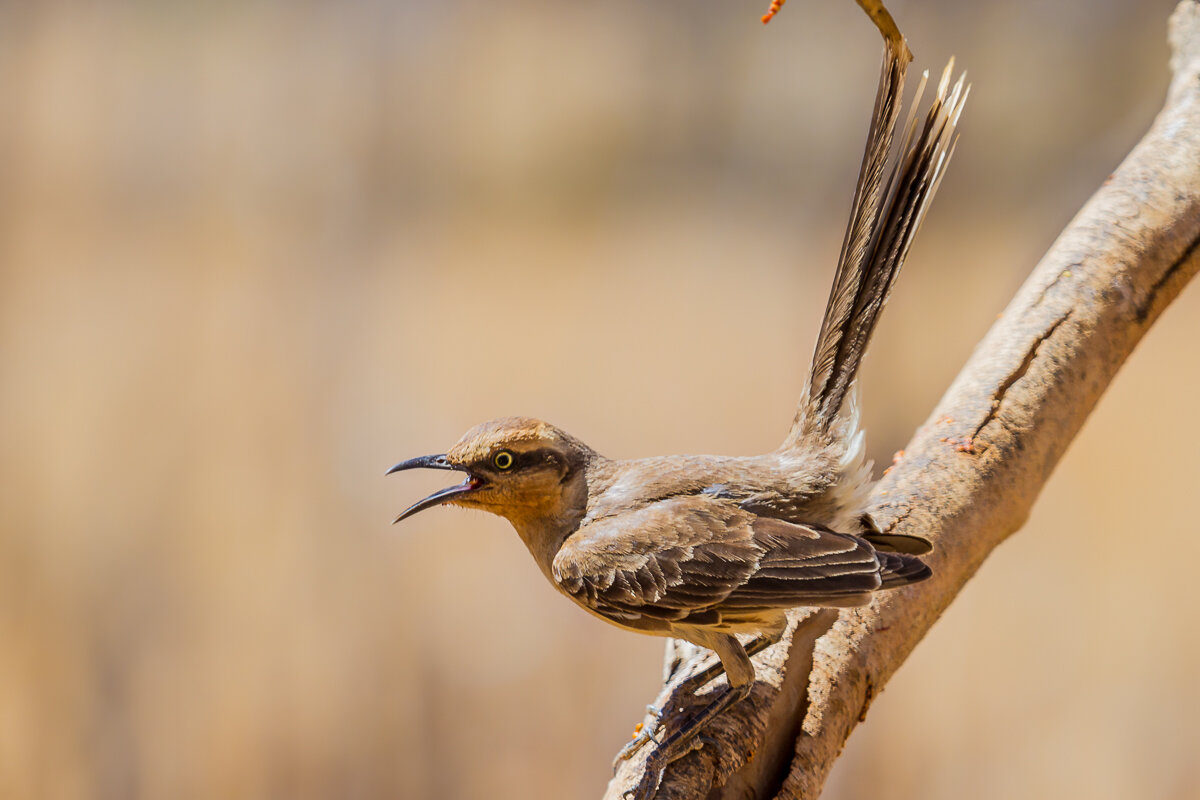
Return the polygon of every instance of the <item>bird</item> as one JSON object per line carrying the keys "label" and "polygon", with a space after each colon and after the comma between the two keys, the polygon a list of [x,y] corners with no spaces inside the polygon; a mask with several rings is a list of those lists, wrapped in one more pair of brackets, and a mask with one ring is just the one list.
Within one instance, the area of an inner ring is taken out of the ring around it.
{"label": "bird", "polygon": [[725,673],[728,684],[708,703],[669,729],[661,715],[617,756],[626,760],[652,740],[643,779],[631,794],[640,800],[654,796],[665,766],[695,748],[699,732],[722,711],[748,696],[756,674],[751,656],[780,639],[787,624],[787,610],[799,607],[845,608],[866,605],[876,592],[903,588],[930,578],[930,543],[921,537],[880,533],[865,513],[873,479],[859,418],[856,383],[863,356],[899,272],[954,151],[959,116],[969,90],[961,76],[951,88],[951,60],[923,117],[916,113],[927,74],[912,105],[902,145],[890,156],[899,115],[908,49],[892,42],[886,53],[849,220],[805,387],[786,437],[775,451],[753,456],[676,455],[625,460],[606,457],[560,427],[529,417],[505,417],[476,425],[444,453],[408,459],[389,468],[388,474],[419,468],[461,472],[464,479],[413,504],[396,518],[397,523],[431,507],[449,505],[491,512],[508,520],[553,588],[593,615],[624,630],[684,640],[714,652],[717,661],[686,680],[682,690],[693,693]]}

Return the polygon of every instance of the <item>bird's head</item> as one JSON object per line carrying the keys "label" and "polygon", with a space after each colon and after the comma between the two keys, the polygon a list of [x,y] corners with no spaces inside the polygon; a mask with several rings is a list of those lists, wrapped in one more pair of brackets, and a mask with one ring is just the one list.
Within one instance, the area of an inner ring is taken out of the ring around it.
{"label": "bird's head", "polygon": [[510,417],[486,422],[470,430],[445,454],[418,457],[396,464],[387,473],[417,468],[426,468],[461,471],[467,476],[463,482],[437,492],[412,505],[396,518],[397,522],[427,508],[445,504],[481,509],[507,518],[519,529],[530,523],[556,519],[582,507],[586,500],[586,487],[582,468],[597,455],[581,442],[550,424],[530,418]]}

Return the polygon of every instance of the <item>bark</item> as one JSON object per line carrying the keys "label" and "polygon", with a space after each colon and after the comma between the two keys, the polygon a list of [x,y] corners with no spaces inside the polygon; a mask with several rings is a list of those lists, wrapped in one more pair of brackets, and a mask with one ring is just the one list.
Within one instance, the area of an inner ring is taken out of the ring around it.
{"label": "bark", "polygon": [[[712,723],[706,745],[670,766],[656,796],[660,800],[691,798],[816,798],[832,766],[877,693],[996,546],[1021,527],[1042,487],[1116,372],[1154,321],[1200,268],[1200,0],[1182,0],[1169,20],[1173,78],[1164,108],[1142,140],[1086,204],[1039,263],[895,465],[874,490],[871,512],[882,530],[924,536],[934,541],[933,579],[908,589],[882,594],[867,608],[818,612],[781,642],[756,658],[758,679],[751,697]],[[641,775],[641,758],[623,764],[604,797],[618,799]],[[799,610],[792,630],[810,612]]]}

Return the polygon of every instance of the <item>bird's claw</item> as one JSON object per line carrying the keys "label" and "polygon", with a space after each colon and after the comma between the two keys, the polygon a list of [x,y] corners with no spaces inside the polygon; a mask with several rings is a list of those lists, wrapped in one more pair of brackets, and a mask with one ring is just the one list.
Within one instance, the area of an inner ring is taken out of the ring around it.
{"label": "bird's claw", "polygon": [[621,763],[630,759],[653,738],[644,730],[635,735],[632,741],[628,743],[618,752],[613,761],[613,768],[614,772],[618,769]]}
{"label": "bird's claw", "polygon": [[635,733],[634,738],[623,747],[614,758],[613,765],[614,773],[619,766],[621,762],[630,760],[635,755],[648,743],[654,741],[657,745],[658,741],[648,728],[642,728],[639,732]]}
{"label": "bird's claw", "polygon": [[640,722],[635,728],[632,740],[621,749],[613,760],[613,767],[614,773],[619,767],[621,762],[629,760],[641,750],[649,742],[659,743],[657,735],[664,726],[663,720],[664,712],[654,705],[647,705],[647,721]]}
{"label": "bird's claw", "polygon": [[647,761],[645,769],[637,784],[633,787],[623,792],[622,797],[626,800],[651,800],[658,789],[666,764],[655,764],[655,753]]}
{"label": "bird's claw", "polygon": [[[666,769],[669,765],[685,755],[706,745],[715,745],[717,741],[701,733],[690,739],[682,742],[661,742],[654,740],[657,747],[649,753],[644,762],[642,776],[634,787],[622,793],[623,800],[651,800],[656,793]],[[645,740],[632,742],[623,749],[614,766],[621,760],[625,750],[630,751],[623,760],[627,760],[651,738],[647,736]]]}
{"label": "bird's claw", "polygon": [[686,742],[676,742],[674,747],[660,745],[647,756],[643,768],[643,773],[636,786],[624,792],[622,796],[628,800],[651,800],[657,792],[666,769],[673,762],[702,746],[703,742],[693,739]]}

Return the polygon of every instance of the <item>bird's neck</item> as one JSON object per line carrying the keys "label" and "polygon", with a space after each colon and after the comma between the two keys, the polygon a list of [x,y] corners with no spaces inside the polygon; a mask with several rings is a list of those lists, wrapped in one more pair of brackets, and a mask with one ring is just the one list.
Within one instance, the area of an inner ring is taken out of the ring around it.
{"label": "bird's neck", "polygon": [[553,561],[566,538],[578,528],[587,511],[590,493],[594,487],[607,484],[612,462],[597,455],[564,481],[562,493],[544,505],[519,509],[509,509],[505,514],[543,572],[551,578]]}
{"label": "bird's neck", "polygon": [[576,526],[565,525],[547,518],[537,519],[535,518],[509,519],[540,569],[553,583],[552,570],[554,558],[566,538]]}

